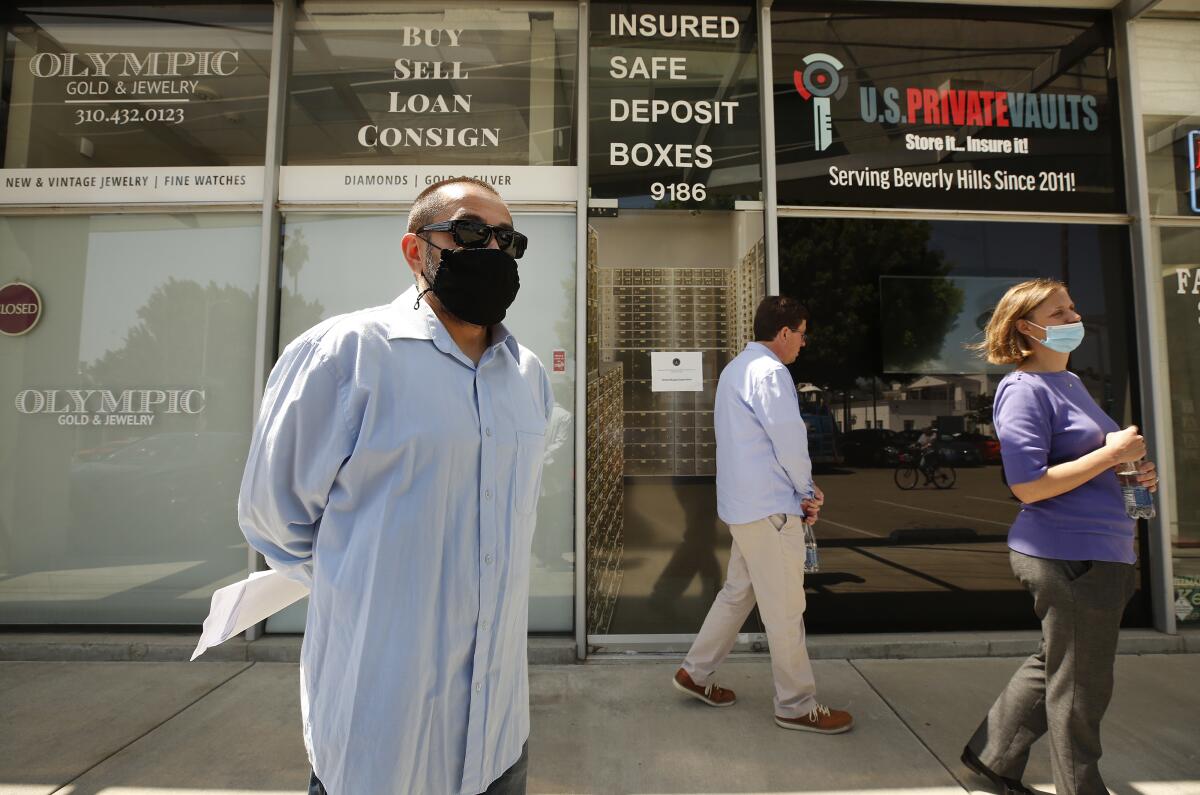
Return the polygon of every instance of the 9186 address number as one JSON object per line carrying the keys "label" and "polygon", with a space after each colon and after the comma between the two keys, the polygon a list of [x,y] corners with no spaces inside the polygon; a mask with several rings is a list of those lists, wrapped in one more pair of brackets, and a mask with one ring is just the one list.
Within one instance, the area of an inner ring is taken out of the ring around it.
{"label": "9186 address number", "polygon": [[681,183],[667,184],[656,182],[651,185],[651,196],[653,200],[660,201],[664,199],[681,202],[694,201],[701,202],[707,198],[706,186],[702,183]]}

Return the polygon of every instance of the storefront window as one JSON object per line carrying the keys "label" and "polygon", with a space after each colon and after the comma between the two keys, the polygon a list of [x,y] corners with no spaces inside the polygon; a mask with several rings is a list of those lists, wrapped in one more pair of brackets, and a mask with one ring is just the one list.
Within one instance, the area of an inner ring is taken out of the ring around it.
{"label": "storefront window", "polygon": [[2,114],[7,117],[7,132],[3,140],[3,162],[5,169],[263,165],[273,9],[271,2],[143,4],[133,3],[109,7],[89,3],[16,1],[0,13],[5,25]]}
{"label": "storefront window", "polygon": [[1154,226],[1152,267],[1162,275],[1165,316],[1156,333],[1164,335],[1169,383],[1160,385],[1170,396],[1174,488],[1163,488],[1159,497],[1172,505],[1170,535],[1174,574],[1172,597],[1175,617],[1182,624],[1200,623],[1200,500],[1193,489],[1186,487],[1200,476],[1200,230],[1200,86],[1194,78],[1200,68],[1200,53],[1195,45],[1200,29],[1198,21],[1151,19],[1134,23],[1143,129],[1146,143],[1148,189],[1152,216],[1173,219]]}
{"label": "storefront window", "polygon": [[1157,253],[1163,276],[1166,335],[1168,352],[1169,392],[1171,398],[1174,475],[1171,481],[1181,487],[1163,491],[1162,499],[1173,500],[1175,524],[1170,530],[1174,561],[1174,611],[1179,622],[1200,622],[1200,494],[1182,484],[1196,483],[1200,477],[1200,227],[1184,228],[1163,227],[1158,230]]}
{"label": "storefront window", "polygon": [[0,217],[0,284],[28,285],[22,306],[39,305],[20,328],[5,326],[0,347],[0,565],[0,624],[198,624],[207,612],[212,590],[246,576],[247,550],[237,525],[237,492],[249,440],[260,233],[259,215],[194,214],[48,217]]}
{"label": "storefront window", "polygon": [[[572,214],[514,213],[514,226],[530,238],[530,247],[520,262],[521,289],[504,322],[521,343],[532,350],[545,365],[554,391],[555,406],[548,431],[544,473],[532,553],[529,627],[531,631],[569,631],[573,625],[574,583],[574,490],[575,220]],[[405,230],[404,214],[368,215],[290,213],[286,216],[281,283],[280,349],[305,330],[329,317],[389,302],[413,284],[412,274],[400,256],[400,242]],[[268,631],[297,633],[304,628],[304,603],[269,619]]]}
{"label": "storefront window", "polygon": [[302,4],[297,18],[289,93],[286,163],[293,166],[326,164],[551,166],[574,164],[574,85],[577,50],[578,12],[574,5],[520,3],[454,4],[308,1]]}
{"label": "storefront window", "polygon": [[827,13],[795,0],[779,0],[771,7],[779,204],[1028,211],[1119,212],[1125,207],[1110,15],[1105,14],[913,4],[837,3]]}
{"label": "storefront window", "polygon": [[[815,631],[912,631],[1022,628],[1034,626],[1027,595],[1009,568],[1005,535],[1020,506],[1003,483],[991,401],[1006,368],[988,367],[963,345],[979,341],[994,304],[1009,286],[1032,277],[1051,277],[1066,281],[1088,332],[1070,364],[1102,408],[1123,426],[1136,422],[1128,234],[1123,226],[812,218],[782,218],[779,225],[781,292],[800,298],[810,308],[809,343],[792,368],[819,483],[828,498],[816,530],[822,551],[822,572],[805,578],[810,590],[806,623]],[[954,470],[954,482],[903,488],[897,467],[923,430],[934,427],[939,458]],[[1145,624],[1149,601],[1140,588],[1125,617],[1132,626]],[[1139,560],[1147,560],[1139,539]]]}

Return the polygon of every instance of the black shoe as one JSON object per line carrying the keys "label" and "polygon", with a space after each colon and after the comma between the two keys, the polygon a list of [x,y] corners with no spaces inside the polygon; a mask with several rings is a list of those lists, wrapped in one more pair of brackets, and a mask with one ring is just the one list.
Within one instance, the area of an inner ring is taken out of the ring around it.
{"label": "black shoe", "polygon": [[969,747],[964,747],[961,757],[962,763],[973,772],[989,780],[997,789],[998,795],[1040,795],[1035,791],[1025,786],[1018,780],[1006,778],[989,769]]}

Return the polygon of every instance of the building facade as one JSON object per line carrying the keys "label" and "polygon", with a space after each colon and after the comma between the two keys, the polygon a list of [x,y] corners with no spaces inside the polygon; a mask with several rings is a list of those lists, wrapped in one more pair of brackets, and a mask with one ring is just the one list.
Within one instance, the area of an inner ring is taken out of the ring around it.
{"label": "building facade", "polygon": [[[1200,613],[1200,457],[1200,3],[1069,1],[1063,7],[899,2],[402,2],[398,0],[294,0],[160,3],[20,0],[0,13],[5,43],[0,82],[0,624],[197,626],[213,590],[261,566],[236,529],[236,494],[259,395],[279,350],[325,317],[389,301],[409,284],[398,250],[408,204],[426,184],[463,173],[495,184],[530,243],[510,327],[544,361],[556,394],[532,560],[531,631],[574,634],[580,651],[674,647],[695,633],[724,576],[730,535],[716,517],[713,398],[719,370],[752,338],[752,311],[763,294],[794,294],[811,309],[810,344],[793,369],[819,482],[829,499],[821,521],[822,571],[808,578],[810,630],[821,633],[1034,627],[1028,599],[1008,569],[1003,535],[1017,508],[998,473],[990,401],[1002,372],[968,351],[1006,287],[1036,275],[1066,280],[1088,331],[1070,366],[1117,422],[1143,426],[1164,478],[1156,518],[1138,528],[1140,584],[1125,623],[1171,632]],[[931,426],[954,487],[899,490],[893,469],[917,434]],[[302,631],[303,603],[268,620],[266,632]],[[762,642],[762,626],[752,614],[742,641]]]}

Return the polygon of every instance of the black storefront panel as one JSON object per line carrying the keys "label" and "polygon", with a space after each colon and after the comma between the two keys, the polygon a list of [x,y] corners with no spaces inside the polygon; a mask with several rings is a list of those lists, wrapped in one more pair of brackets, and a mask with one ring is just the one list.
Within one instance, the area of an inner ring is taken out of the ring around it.
{"label": "black storefront panel", "polygon": [[589,139],[589,186],[593,199],[619,199],[623,208],[732,208],[737,199],[761,199],[761,144],[758,81],[758,29],[753,3],[665,3],[652,9],[640,3],[595,2],[590,12]]}
{"label": "black storefront panel", "polygon": [[804,2],[780,2],[773,5],[772,30],[778,196],[780,204],[1039,212],[1114,213],[1125,209],[1110,15],[1009,9],[855,3],[818,7]]}

